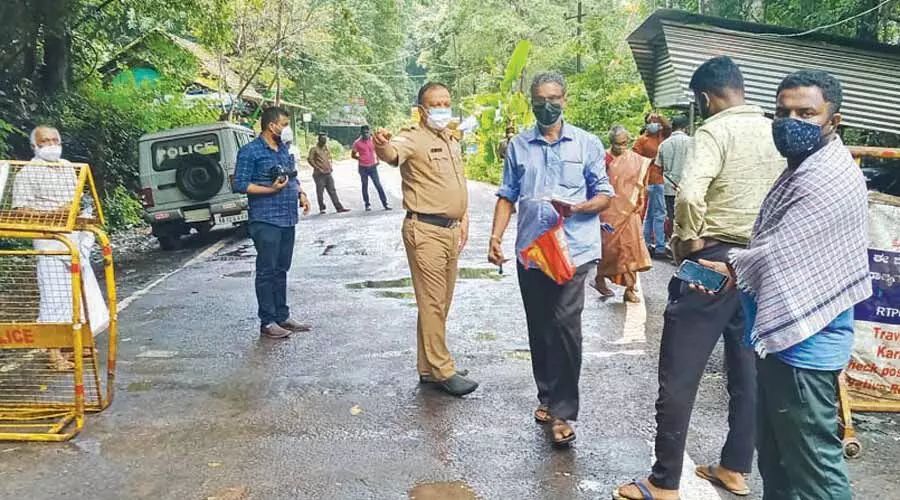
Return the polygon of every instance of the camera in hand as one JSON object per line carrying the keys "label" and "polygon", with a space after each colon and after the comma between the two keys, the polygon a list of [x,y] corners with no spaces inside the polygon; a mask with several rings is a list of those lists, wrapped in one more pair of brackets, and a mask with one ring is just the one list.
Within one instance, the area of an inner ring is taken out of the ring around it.
{"label": "camera in hand", "polygon": [[277,165],[271,168],[270,177],[273,184],[279,182],[285,182],[289,178],[293,178],[297,177],[297,171],[293,169],[289,169],[281,165]]}

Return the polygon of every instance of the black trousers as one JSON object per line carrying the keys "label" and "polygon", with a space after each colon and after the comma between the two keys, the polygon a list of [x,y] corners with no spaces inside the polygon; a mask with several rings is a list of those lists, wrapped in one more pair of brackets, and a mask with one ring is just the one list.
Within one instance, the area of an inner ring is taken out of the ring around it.
{"label": "black trousers", "polygon": [[[678,490],[689,423],[699,384],[710,355],[720,337],[724,336],[729,398],[729,430],[720,458],[720,465],[730,470],[745,473],[750,472],[754,448],[757,392],[755,354],[743,341],[743,314],[736,289],[714,297],[692,291],[680,280],[672,278],[669,287],[669,301],[664,314],[664,323],[658,369],[659,393],[656,405],[657,432],[655,445],[656,461],[649,479],[656,487]],[[727,261],[727,252],[734,247],[723,243],[688,256],[690,260],[705,259],[715,261]]]}
{"label": "black trousers", "polygon": [[547,406],[551,415],[566,420],[577,420],[579,409],[579,382],[582,359],[582,313],[584,306],[586,274],[596,263],[588,263],[578,268],[574,278],[561,287],[538,269],[525,269],[520,262],[518,268],[519,283],[526,314],[533,372],[538,391],[538,399],[541,405]]}
{"label": "black trousers", "polygon": [[330,173],[326,174],[314,174],[313,177],[316,187],[317,200],[320,211],[325,211],[326,209],[324,197],[324,192],[327,191],[335,210],[342,210],[343,206],[340,201],[337,194],[334,181],[333,174]]}

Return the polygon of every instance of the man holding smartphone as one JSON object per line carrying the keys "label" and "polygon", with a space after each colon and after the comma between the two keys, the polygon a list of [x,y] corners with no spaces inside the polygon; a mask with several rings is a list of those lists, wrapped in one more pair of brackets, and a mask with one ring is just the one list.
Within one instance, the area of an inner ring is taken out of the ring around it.
{"label": "man holding smartphone", "polygon": [[[659,500],[677,500],[689,422],[699,384],[710,355],[720,338],[724,336],[729,398],[729,431],[717,465],[699,466],[696,471],[697,475],[737,495],[750,493],[743,474],[750,473],[755,442],[756,372],[753,351],[743,342],[743,317],[739,297],[733,290],[712,297],[691,292],[684,281],[674,277],[670,282],[659,357],[655,452],[656,459],[649,477],[618,488],[613,498],[633,500],[652,498]],[[676,261],[705,259],[718,261],[725,260],[729,250],[747,246],[756,215],[769,189],[787,165],[772,140],[772,122],[765,117],[762,108],[745,104],[743,78],[739,67],[727,56],[709,59],[695,71],[690,84],[705,124],[696,131],[693,152],[688,155],[675,203],[675,223],[672,248]]]}

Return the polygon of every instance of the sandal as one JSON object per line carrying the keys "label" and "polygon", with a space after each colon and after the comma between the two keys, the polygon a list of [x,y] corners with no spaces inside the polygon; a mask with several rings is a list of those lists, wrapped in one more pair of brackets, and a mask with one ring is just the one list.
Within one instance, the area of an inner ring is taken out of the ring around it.
{"label": "sandal", "polygon": [[589,285],[597,291],[600,295],[602,299],[607,299],[615,296],[615,292],[606,286],[599,286],[595,281]]}
{"label": "sandal", "polygon": [[547,424],[553,422],[553,418],[549,411],[549,407],[542,405],[535,410],[534,414],[534,418],[537,423],[542,424]]}
{"label": "sandal", "polygon": [[741,489],[733,489],[726,485],[715,473],[715,467],[706,465],[704,466],[698,466],[695,470],[696,476],[709,482],[715,486],[723,489],[737,496],[748,496],[751,491],[746,485]]}
{"label": "sandal", "polygon": [[628,289],[624,293],[624,302],[629,303],[640,303],[640,298],[637,294],[635,290]]}
{"label": "sandal", "polygon": [[[637,480],[622,486],[618,487],[613,491],[612,496],[613,500],[656,500],[656,498],[645,483]],[[641,496],[640,497],[630,496],[625,496],[620,490],[629,486],[634,486],[638,491]]]}
{"label": "sandal", "polygon": [[552,425],[551,429],[553,434],[552,442],[555,447],[565,447],[575,441],[576,437],[575,433],[570,424],[564,420],[556,418],[552,421]]}

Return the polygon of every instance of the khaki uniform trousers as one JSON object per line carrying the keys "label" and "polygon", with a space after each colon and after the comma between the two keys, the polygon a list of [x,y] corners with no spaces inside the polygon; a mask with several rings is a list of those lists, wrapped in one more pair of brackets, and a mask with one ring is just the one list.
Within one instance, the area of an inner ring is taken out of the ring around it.
{"label": "khaki uniform trousers", "polygon": [[451,304],[458,272],[457,268],[459,252],[460,228],[445,228],[410,219],[405,219],[402,232],[412,278],[418,311],[417,334],[417,368],[420,375],[431,375],[440,380],[450,379],[456,372],[453,359],[446,345],[446,322]]}

